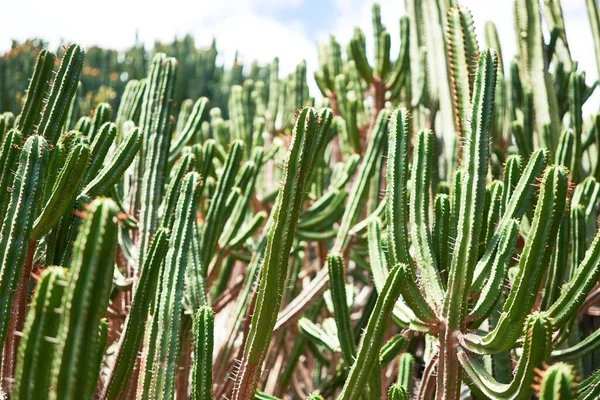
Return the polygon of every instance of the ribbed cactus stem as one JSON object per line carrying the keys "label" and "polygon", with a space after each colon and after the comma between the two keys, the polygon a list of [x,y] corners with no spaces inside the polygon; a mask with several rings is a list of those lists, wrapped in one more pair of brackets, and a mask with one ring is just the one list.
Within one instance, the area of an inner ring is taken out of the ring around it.
{"label": "ribbed cactus stem", "polygon": [[378,359],[379,351],[383,343],[385,331],[390,321],[393,308],[400,294],[401,282],[405,273],[406,266],[401,264],[393,268],[386,280],[385,284],[377,299],[377,301],[364,333],[361,339],[356,358],[351,368],[341,393],[337,399],[339,400],[359,398],[363,391],[376,363],[378,363]]}
{"label": "ribbed cactus stem", "polygon": [[448,287],[444,304],[445,326],[440,334],[440,343],[442,347],[438,369],[437,388],[439,398],[459,399],[461,374],[456,355],[452,350],[456,345],[457,331],[465,327],[467,297],[470,283],[474,273],[477,259],[477,246],[482,230],[483,222],[482,218],[485,194],[485,186],[488,167],[488,149],[489,133],[492,120],[498,58],[494,50],[488,49],[481,53],[478,64],[471,107],[471,117],[467,132],[467,146],[463,153],[463,172],[460,207],[455,247],[449,273]]}
{"label": "ribbed cactus stem", "polygon": [[185,271],[189,263],[192,238],[196,217],[200,179],[199,174],[192,172],[187,174],[184,178],[176,209],[169,249],[167,253],[160,279],[159,296],[157,300],[155,317],[158,325],[158,335],[154,344],[157,349],[155,357],[151,367],[153,372],[152,381],[156,398],[161,399],[173,399],[175,394],[175,380],[180,343],[181,318]]}
{"label": "ribbed cactus stem", "polygon": [[57,346],[54,354],[51,373],[52,377],[52,388],[50,392],[50,399],[78,399],[92,397],[99,377],[93,373],[94,354],[105,349],[97,349],[97,339],[101,319],[106,313],[112,284],[117,238],[117,205],[111,199],[96,199],[88,207],[75,243],[67,284],[61,306],[63,311],[57,335]]}
{"label": "ribbed cactus stem", "polygon": [[28,315],[20,346],[12,395],[14,399],[25,400],[44,399],[48,397],[48,393],[50,389],[50,371],[56,344],[56,339],[60,318],[61,303],[66,284],[66,271],[60,267],[49,267],[42,275],[37,285]]}
{"label": "ribbed cactus stem", "polygon": [[[35,217],[35,210],[42,196],[44,175],[46,170],[48,155],[48,142],[42,137],[38,135],[32,135],[26,140],[20,155],[18,168],[15,175],[10,201],[7,207],[0,232],[0,343],[4,343],[7,337],[13,302],[17,288],[17,284],[20,280],[25,260],[28,244],[30,240]],[[28,283],[29,271],[26,271],[25,279]],[[21,289],[26,293],[27,285]],[[7,346],[13,346],[10,342]],[[13,366],[8,367],[12,370]]]}
{"label": "ribbed cactus stem", "polygon": [[149,314],[152,301],[155,295],[158,284],[160,268],[167,252],[169,237],[168,229],[159,228],[152,240],[146,260],[135,289],[135,293],[125,325],[119,341],[119,346],[112,371],[102,398],[111,399],[122,399],[126,392],[128,381],[132,374],[144,332],[145,324]]}
{"label": "ribbed cactus stem", "polygon": [[194,338],[194,359],[192,369],[192,379],[191,400],[208,400],[212,399],[212,373],[214,322],[214,314],[211,308],[207,306],[201,306],[194,316],[194,326],[193,330]]}
{"label": "ribbed cactus stem", "polygon": [[262,267],[255,307],[241,362],[241,367],[234,390],[233,400],[250,398],[255,391],[277,317],[287,273],[287,261],[300,211],[304,198],[304,186],[309,178],[313,167],[311,163],[315,158],[311,153],[315,150],[313,146],[320,140],[317,136],[319,132],[315,111],[305,107],[298,116],[288,158],[283,189],[278,195],[274,211],[273,223],[269,231],[264,263]]}

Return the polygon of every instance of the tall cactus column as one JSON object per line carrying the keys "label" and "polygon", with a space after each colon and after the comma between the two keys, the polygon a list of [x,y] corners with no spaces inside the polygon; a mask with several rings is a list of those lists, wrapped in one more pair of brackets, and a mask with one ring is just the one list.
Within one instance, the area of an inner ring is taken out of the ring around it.
{"label": "tall cactus column", "polygon": [[316,112],[310,108],[304,108],[298,116],[294,130],[282,189],[277,198],[274,210],[273,223],[269,231],[265,259],[261,271],[255,306],[241,362],[241,368],[234,387],[233,400],[243,400],[253,398],[256,390],[277,317],[287,274],[289,256],[299,216],[304,199],[305,187],[308,183],[317,154],[315,152],[326,133],[319,129]]}

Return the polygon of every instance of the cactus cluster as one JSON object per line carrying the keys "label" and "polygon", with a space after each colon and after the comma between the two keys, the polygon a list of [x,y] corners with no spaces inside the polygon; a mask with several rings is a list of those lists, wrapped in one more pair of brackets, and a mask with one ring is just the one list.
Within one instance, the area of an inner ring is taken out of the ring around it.
{"label": "cactus cluster", "polygon": [[[306,63],[302,62],[288,77],[280,77],[277,58],[268,66],[218,66],[216,45],[198,50],[190,37],[147,51],[137,44],[123,56],[112,50],[67,45],[56,56],[36,40],[17,45],[0,60],[0,200],[0,392],[12,399],[380,399],[600,399],[598,306],[600,302],[600,113],[585,115],[583,109],[598,84],[587,80],[570,53],[560,1],[514,0],[518,55],[505,60],[495,26],[489,21],[484,32],[485,46],[479,44],[471,13],[453,0],[406,0],[407,15],[400,19],[400,44],[395,58],[379,5],[373,5],[373,59],[367,55],[367,38],[357,27],[345,51],[334,36],[318,47],[319,65],[313,75],[320,93],[309,94]],[[600,12],[596,0],[588,0],[587,7],[600,72]]]}

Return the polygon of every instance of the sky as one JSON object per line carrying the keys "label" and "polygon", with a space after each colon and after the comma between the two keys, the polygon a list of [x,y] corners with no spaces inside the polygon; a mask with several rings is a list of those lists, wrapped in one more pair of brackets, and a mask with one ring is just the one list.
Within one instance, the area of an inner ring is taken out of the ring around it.
{"label": "sky", "polygon": [[[237,49],[242,61],[248,64],[254,60],[264,63],[270,62],[277,55],[280,59],[280,68],[283,73],[291,72],[298,62],[305,59],[311,72],[317,65],[317,43],[326,40],[333,33],[344,46],[349,40],[355,26],[361,26],[367,38],[371,38],[371,0],[167,0],[105,0],[101,3],[86,3],[79,0],[21,0],[7,3],[3,9],[5,14],[0,25],[0,53],[9,48],[12,39],[22,40],[33,37],[41,37],[56,46],[61,41],[78,43],[84,46],[99,45],[123,50],[132,45],[138,31],[140,40],[151,45],[156,40],[166,41],[190,33],[199,46],[208,46],[215,36],[221,60],[230,64]],[[593,44],[584,0],[568,0],[562,2],[568,37],[573,58],[579,61],[582,70],[586,71],[588,83],[597,78]],[[513,55],[517,49],[513,26],[513,0],[459,0],[460,4],[473,12],[480,45],[484,45],[484,23],[489,20],[496,22],[505,58]],[[397,54],[399,30],[399,17],[405,13],[404,0],[380,0],[383,21],[392,37],[392,56]]]}

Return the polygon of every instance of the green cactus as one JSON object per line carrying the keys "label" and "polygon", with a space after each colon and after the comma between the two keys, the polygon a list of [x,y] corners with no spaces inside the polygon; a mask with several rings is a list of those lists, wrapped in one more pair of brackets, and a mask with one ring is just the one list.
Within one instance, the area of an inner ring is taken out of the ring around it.
{"label": "green cactus", "polygon": [[248,338],[244,350],[237,386],[234,390],[234,399],[248,398],[255,390],[264,358],[276,320],[287,269],[286,259],[289,254],[295,229],[303,201],[304,186],[310,176],[315,157],[314,152],[322,138],[317,135],[324,133],[319,130],[315,112],[309,108],[304,108],[297,118],[290,154],[286,167],[286,176],[283,189],[278,196],[275,211],[274,221],[269,231],[269,237],[265,254],[266,260],[262,266],[258,292]]}
{"label": "green cactus", "polygon": [[[216,41],[201,49],[188,37],[118,51],[96,47],[65,46],[54,55],[38,40],[16,42],[0,59],[0,239],[0,333],[3,365],[0,391],[11,398],[199,399],[229,397],[236,399],[323,398],[459,399],[598,398],[600,383],[596,353],[600,344],[597,309],[600,298],[600,232],[598,225],[600,195],[600,114],[591,111],[597,86],[581,68],[568,26],[571,13],[560,0],[514,0],[517,55],[509,60],[501,30],[490,20],[478,38],[473,15],[455,1],[406,1],[397,39],[390,36],[388,8],[372,5],[372,29],[357,26],[345,44],[332,35],[315,49],[319,63],[299,62],[284,76],[289,60],[243,65],[237,54],[229,61],[218,53]],[[600,69],[600,16],[595,0],[586,2],[595,54]],[[308,75],[312,73],[322,96],[314,96]]]}
{"label": "green cactus", "polygon": [[159,278],[160,267],[166,255],[169,238],[168,230],[160,227],[152,240],[146,260],[139,279],[123,333],[120,338],[119,347],[109,381],[102,397],[109,399],[118,399],[123,397],[127,388],[127,383],[133,372],[137,353],[143,338],[144,328],[144,323],[148,316]]}
{"label": "green cactus", "polygon": [[16,369],[15,381],[12,394],[15,399],[36,399],[47,398],[50,387],[50,376],[48,372],[51,368],[56,345],[55,338],[57,334],[60,320],[60,307],[66,284],[66,271],[60,267],[49,267],[40,278],[34,295],[19,349],[19,354]]}
{"label": "green cactus", "polygon": [[112,283],[116,245],[117,219],[118,208],[112,200],[106,199],[93,200],[87,209],[76,241],[66,286],[61,305],[62,312],[57,333],[57,346],[53,356],[51,375],[51,390],[49,394],[50,399],[92,398],[99,376],[93,373],[94,350],[103,352],[104,348],[97,348],[96,337],[100,329],[101,319],[106,312]]}
{"label": "green cactus", "polygon": [[209,306],[204,306],[199,308],[194,318],[194,362],[192,370],[192,391],[191,398],[195,400],[208,400],[212,399],[212,367],[214,324],[214,315],[212,310]]}
{"label": "green cactus", "polygon": [[35,216],[34,211],[42,197],[44,177],[48,159],[48,142],[42,137],[38,135],[32,135],[26,140],[20,155],[18,167],[15,174],[11,192],[10,201],[7,206],[0,232],[0,296],[2,300],[0,310],[0,342],[4,343],[8,334],[13,302],[18,283],[23,273],[27,279],[31,268],[24,268],[26,253],[33,250],[35,242],[31,242]]}

